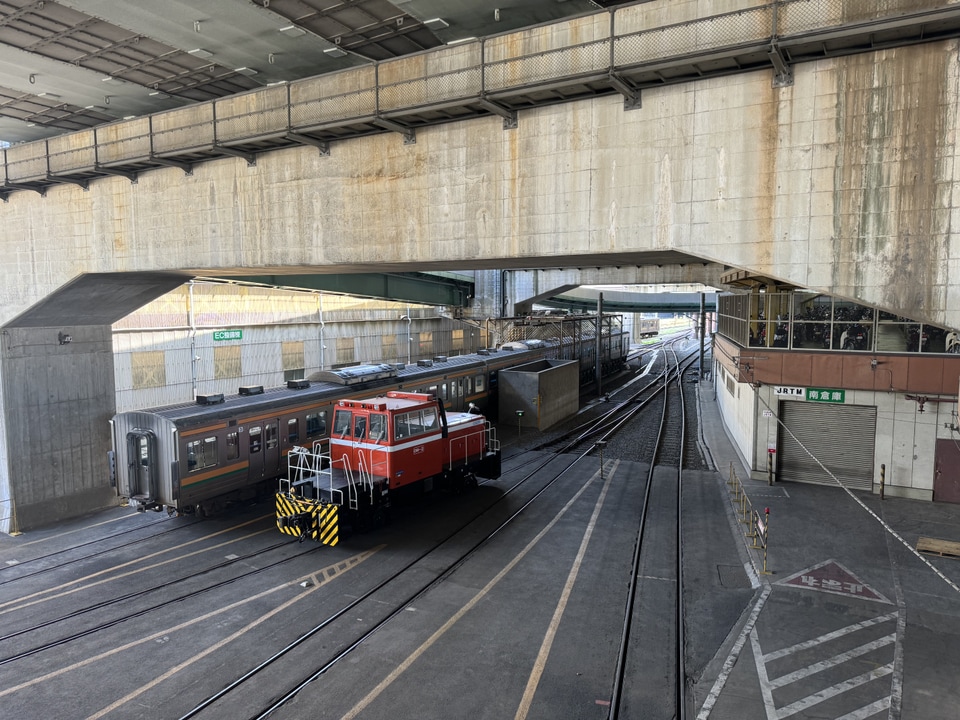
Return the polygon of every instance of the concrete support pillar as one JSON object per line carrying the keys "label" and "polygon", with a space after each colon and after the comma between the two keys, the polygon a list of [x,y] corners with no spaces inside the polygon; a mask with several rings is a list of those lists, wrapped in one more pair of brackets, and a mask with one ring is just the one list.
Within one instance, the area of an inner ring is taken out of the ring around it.
{"label": "concrete support pillar", "polygon": [[3,441],[0,469],[0,499],[6,499],[1,530],[11,532],[14,515],[21,530],[103,508],[116,499],[110,480],[108,454],[111,444],[108,425],[116,407],[111,326],[102,326],[8,327],[2,331],[2,356],[1,361]]}

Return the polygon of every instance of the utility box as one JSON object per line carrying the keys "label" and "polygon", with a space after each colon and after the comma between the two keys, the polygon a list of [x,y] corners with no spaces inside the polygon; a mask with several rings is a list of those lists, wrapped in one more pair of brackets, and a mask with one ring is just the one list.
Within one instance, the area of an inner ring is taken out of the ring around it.
{"label": "utility box", "polygon": [[498,379],[499,410],[498,422],[502,424],[515,424],[519,427],[529,427],[544,430],[577,413],[579,409],[579,363],[575,361],[544,359],[499,372]]}

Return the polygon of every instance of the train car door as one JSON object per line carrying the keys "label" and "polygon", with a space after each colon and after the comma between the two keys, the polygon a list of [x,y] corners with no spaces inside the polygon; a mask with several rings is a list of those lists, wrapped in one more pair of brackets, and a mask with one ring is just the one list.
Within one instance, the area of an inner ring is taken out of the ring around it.
{"label": "train car door", "polygon": [[157,441],[153,432],[145,430],[135,429],[127,434],[127,448],[128,466],[125,479],[128,487],[119,489],[125,490],[128,497],[150,502],[157,496]]}
{"label": "train car door", "polygon": [[280,462],[281,456],[279,438],[279,419],[271,419],[258,425],[250,426],[248,434],[248,446],[249,478],[267,478],[276,477],[280,472]]}

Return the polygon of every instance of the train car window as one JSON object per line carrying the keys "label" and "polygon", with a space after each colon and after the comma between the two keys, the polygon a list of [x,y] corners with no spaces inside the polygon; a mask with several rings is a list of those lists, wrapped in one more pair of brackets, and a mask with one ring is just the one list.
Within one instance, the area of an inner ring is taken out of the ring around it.
{"label": "train car window", "polygon": [[269,424],[265,427],[266,445],[267,449],[275,449],[278,445],[278,426],[275,424]]}
{"label": "train car window", "polygon": [[370,425],[369,436],[371,440],[378,442],[385,440],[387,432],[387,416],[382,414],[370,414]]}
{"label": "train car window", "polygon": [[216,465],[218,456],[217,449],[217,437],[209,437],[202,440],[193,441],[187,443],[187,455],[189,472],[194,472]]}
{"label": "train car window", "polygon": [[446,401],[448,398],[448,384],[443,382],[440,386],[440,396],[442,400]]}
{"label": "train car window", "polygon": [[341,438],[345,436],[350,432],[352,416],[351,411],[345,410],[336,410],[334,417],[333,435]]}
{"label": "train car window", "polygon": [[435,385],[431,385],[426,391],[436,397],[438,396],[438,387]]}
{"label": "train car window", "polygon": [[477,375],[475,378],[475,392],[483,392],[485,388],[485,379],[484,375]]}
{"label": "train car window", "polygon": [[299,420],[295,418],[288,420],[287,435],[288,442],[292,444],[296,443],[299,439]]}
{"label": "train car window", "polygon": [[326,423],[325,419],[326,411],[317,413],[306,415],[306,428],[307,436],[311,437],[315,435],[326,433]]}
{"label": "train car window", "polygon": [[359,440],[366,436],[366,417],[362,416],[355,417],[354,430],[354,437]]}
{"label": "train car window", "polygon": [[239,449],[239,436],[237,432],[232,432],[227,434],[226,439],[226,458],[228,461],[238,459],[240,454]]}
{"label": "train car window", "polygon": [[262,428],[258,426],[256,427],[251,427],[249,431],[249,453],[252,454],[261,452],[262,442]]}
{"label": "train car window", "polygon": [[419,411],[412,411],[405,414],[404,415],[409,436],[414,436],[422,434],[424,430],[421,416]]}

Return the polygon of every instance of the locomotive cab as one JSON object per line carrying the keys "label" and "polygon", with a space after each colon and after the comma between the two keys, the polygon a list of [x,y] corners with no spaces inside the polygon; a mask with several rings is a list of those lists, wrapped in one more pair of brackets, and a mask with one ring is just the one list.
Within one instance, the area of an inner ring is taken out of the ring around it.
{"label": "locomotive cab", "polygon": [[336,527],[342,516],[362,531],[383,521],[393,492],[415,489],[427,491],[440,488],[457,492],[475,486],[477,474],[490,478],[500,477],[500,449],[492,428],[481,415],[466,413],[446,413],[441,400],[432,394],[391,391],[384,396],[366,400],[341,400],[336,403],[328,454],[298,448],[290,454],[290,472],[277,495],[278,529],[287,534],[313,538],[329,544],[336,544]]}

